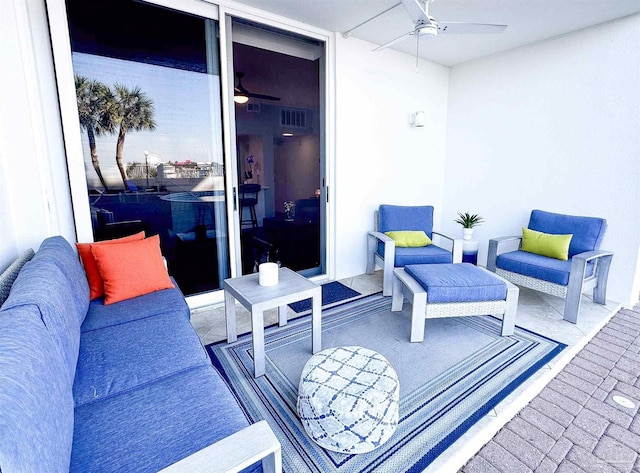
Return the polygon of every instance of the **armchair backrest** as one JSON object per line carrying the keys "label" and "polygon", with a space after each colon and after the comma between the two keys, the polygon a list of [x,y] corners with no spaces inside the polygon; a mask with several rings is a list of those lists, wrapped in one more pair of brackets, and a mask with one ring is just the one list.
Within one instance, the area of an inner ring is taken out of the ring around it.
{"label": "armchair backrest", "polygon": [[534,230],[546,233],[557,234],[573,234],[570,244],[569,251],[569,257],[587,251],[591,251],[599,249],[601,243],[606,229],[607,224],[606,219],[591,217],[575,216],[553,213],[540,210],[532,210],[528,228]]}
{"label": "armchair backrest", "polygon": [[429,238],[432,238],[433,222],[433,206],[408,206],[386,205],[380,205],[378,217],[378,226],[377,231],[381,232],[407,230],[419,231],[421,230],[425,232]]}

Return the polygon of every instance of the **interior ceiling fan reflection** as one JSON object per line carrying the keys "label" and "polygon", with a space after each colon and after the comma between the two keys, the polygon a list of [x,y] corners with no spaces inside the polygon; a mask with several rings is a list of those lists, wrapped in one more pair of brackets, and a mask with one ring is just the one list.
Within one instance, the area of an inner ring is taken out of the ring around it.
{"label": "interior ceiling fan reflection", "polygon": [[437,22],[434,17],[428,14],[428,9],[429,3],[433,0],[401,0],[401,2],[369,19],[360,24],[343,34],[344,37],[349,37],[354,30],[379,17],[401,5],[404,7],[414,24],[414,29],[374,49],[373,51],[378,51],[389,47],[410,37],[416,37],[416,63],[418,60],[418,55],[419,41],[421,36],[434,37],[440,34],[494,34],[501,33],[508,25],[476,23],[454,22]]}
{"label": "interior ceiling fan reflection", "polygon": [[254,93],[249,91],[243,86],[241,81],[244,76],[243,72],[236,72],[237,83],[234,89],[234,101],[241,104],[245,103],[251,98],[275,101],[280,101],[282,98],[269,95]]}

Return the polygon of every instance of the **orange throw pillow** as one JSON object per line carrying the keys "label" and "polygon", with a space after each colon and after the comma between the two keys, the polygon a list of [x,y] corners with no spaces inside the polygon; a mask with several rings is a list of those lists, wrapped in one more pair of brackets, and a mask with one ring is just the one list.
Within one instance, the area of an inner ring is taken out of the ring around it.
{"label": "orange throw pillow", "polygon": [[107,305],[163,289],[173,288],[174,286],[170,279],[162,257],[159,241],[160,236],[156,235],[140,241],[133,241],[112,245],[101,245],[93,246],[91,250],[104,283],[104,289],[105,295],[104,304]]}
{"label": "orange throw pillow", "polygon": [[130,241],[144,240],[145,236],[144,230],[136,234],[118,239],[108,240],[92,243],[75,243],[86,273],[90,291],[90,300],[93,300],[104,295],[103,281],[92,253],[91,251],[91,247],[97,245],[102,245],[115,244]]}

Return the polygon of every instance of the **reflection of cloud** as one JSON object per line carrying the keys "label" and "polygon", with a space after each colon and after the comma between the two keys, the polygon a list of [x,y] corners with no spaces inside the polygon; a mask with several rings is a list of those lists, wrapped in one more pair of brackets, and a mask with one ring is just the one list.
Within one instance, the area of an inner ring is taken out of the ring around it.
{"label": "reflection of cloud", "polygon": [[[123,157],[125,162],[145,162],[144,151],[160,155],[163,161],[178,161],[223,162],[222,134],[220,119],[220,85],[219,76],[81,53],[73,53],[74,73],[101,81],[110,86],[117,82],[130,87],[137,86],[154,101],[156,131],[127,132]],[[121,183],[115,160],[117,134],[100,137],[96,140],[101,170],[109,182]],[[86,132],[82,136],[85,161],[89,180],[97,179],[91,163]]]}

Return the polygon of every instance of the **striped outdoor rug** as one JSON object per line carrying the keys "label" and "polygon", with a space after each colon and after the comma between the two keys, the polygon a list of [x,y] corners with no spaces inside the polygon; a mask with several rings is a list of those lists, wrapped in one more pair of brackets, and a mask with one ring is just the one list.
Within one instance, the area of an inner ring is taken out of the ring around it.
{"label": "striped outdoor rug", "polygon": [[311,355],[310,316],[303,316],[282,327],[271,327],[265,331],[266,374],[257,380],[253,378],[252,344],[250,335],[241,336],[235,343],[220,342],[206,347],[214,364],[224,375],[252,421],[267,420],[282,445],[283,468],[285,472],[388,472],[421,471],[476,422],[524,381],[566,347],[562,344],[518,327],[513,336],[500,337],[500,320],[490,316],[468,317],[427,320],[424,343],[409,343],[410,305],[405,303],[403,312],[390,312],[391,298],[374,295],[323,310],[322,329],[322,348],[355,345],[371,349],[385,356],[397,372],[400,382],[400,423],[391,439],[374,451],[359,455],[347,455],[324,450],[308,438],[296,414],[297,387],[302,368]]}

